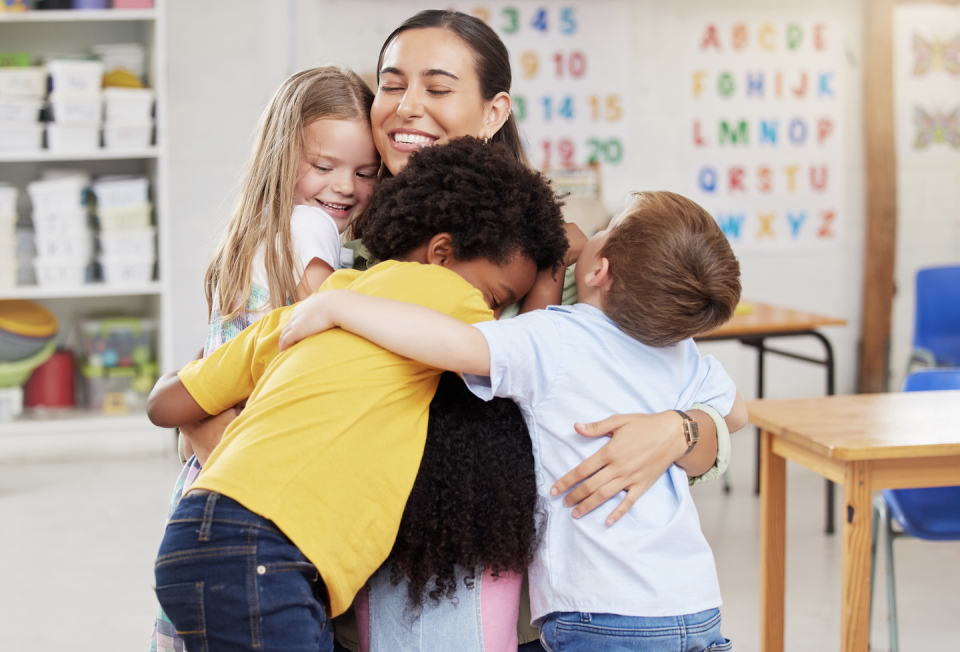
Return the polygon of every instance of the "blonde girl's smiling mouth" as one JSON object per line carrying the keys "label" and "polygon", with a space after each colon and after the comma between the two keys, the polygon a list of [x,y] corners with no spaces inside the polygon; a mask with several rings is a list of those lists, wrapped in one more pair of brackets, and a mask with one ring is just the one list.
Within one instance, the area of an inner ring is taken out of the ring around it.
{"label": "blonde girl's smiling mouth", "polygon": [[347,204],[325,201],[315,197],[314,201],[317,203],[318,207],[322,209],[332,217],[336,219],[343,219],[349,216],[355,207],[355,204]]}

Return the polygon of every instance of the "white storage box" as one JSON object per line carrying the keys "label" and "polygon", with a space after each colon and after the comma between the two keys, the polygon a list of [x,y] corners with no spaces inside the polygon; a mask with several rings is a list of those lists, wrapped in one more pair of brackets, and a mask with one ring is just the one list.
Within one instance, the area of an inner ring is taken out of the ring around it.
{"label": "white storage box", "polygon": [[100,244],[100,251],[104,257],[108,257],[128,255],[132,256],[155,257],[157,248],[155,244],[156,230],[155,226],[144,229],[134,229],[119,231],[105,231],[98,236]]}
{"label": "white storage box", "polygon": [[0,388],[0,421],[10,421],[22,415],[23,411],[23,388],[19,386]]}
{"label": "white storage box", "polygon": [[88,93],[100,91],[102,85],[103,65],[101,61],[79,60],[53,60],[47,62],[46,67],[50,75],[52,92],[61,93]]}
{"label": "white storage box", "polygon": [[10,258],[4,259],[0,258],[0,288],[9,288],[17,286],[18,264],[16,258]]}
{"label": "white storage box", "polygon": [[15,123],[35,123],[40,121],[40,112],[43,106],[43,100],[34,98],[10,96],[0,96],[0,122]]}
{"label": "white storage box", "polygon": [[12,239],[15,235],[16,229],[16,223],[19,217],[15,214],[9,215],[0,215],[0,238]]}
{"label": "white storage box", "polygon": [[17,241],[15,237],[0,235],[0,260],[5,264],[9,261],[13,261],[14,266],[16,264],[17,254]]}
{"label": "white storage box", "polygon": [[95,180],[92,185],[93,192],[96,197],[98,210],[133,207],[141,207],[149,202],[149,181],[144,177],[120,176],[113,177],[102,177]]}
{"label": "white storage box", "polygon": [[0,123],[0,151],[15,152],[37,151],[42,149],[44,128],[43,123]]}
{"label": "white storage box", "polygon": [[55,92],[50,94],[49,101],[51,106],[53,119],[57,124],[98,124],[101,118],[103,109],[103,98],[99,92],[82,94],[78,93],[69,93]]}
{"label": "white storage box", "polygon": [[88,228],[79,231],[65,232],[55,235],[42,234],[35,238],[35,245],[38,257],[52,258],[56,257],[92,259],[93,249],[93,238],[92,233]]}
{"label": "white storage box", "polygon": [[98,209],[97,216],[102,233],[106,232],[132,230],[141,230],[149,227],[151,223],[152,204],[148,203],[140,206],[125,207],[110,209]]}
{"label": "white storage box", "polygon": [[117,69],[124,69],[139,77],[144,76],[145,66],[144,46],[138,43],[126,43],[124,44],[111,44],[93,45],[91,49],[93,53],[99,57],[103,64],[105,74]]}
{"label": "white storage box", "polygon": [[17,208],[18,188],[12,185],[0,184],[0,217],[9,216],[16,216]]}
{"label": "white storage box", "polygon": [[57,152],[86,152],[99,150],[100,141],[100,127],[98,123],[71,123],[65,124],[47,123],[46,131],[47,135],[47,146],[49,150]]}
{"label": "white storage box", "polygon": [[115,285],[138,284],[148,283],[153,280],[153,272],[155,261],[155,256],[110,256],[102,255],[100,261],[103,281],[107,284]]}
{"label": "white storage box", "polygon": [[73,211],[61,212],[45,212],[41,213],[35,212],[31,216],[37,237],[51,237],[66,233],[77,232],[87,228],[89,223],[89,215],[85,209],[74,209]]}
{"label": "white storage box", "polygon": [[71,213],[75,214],[81,211],[87,204],[89,180],[85,177],[77,175],[41,180],[28,183],[27,190],[33,204],[35,224],[38,216],[54,213]]}
{"label": "white storage box", "polygon": [[0,95],[7,96],[16,96],[37,99],[41,99],[46,95],[47,87],[47,71],[43,66],[37,67],[0,67]]}
{"label": "white storage box", "polygon": [[38,284],[42,286],[73,286],[80,285],[86,282],[90,262],[89,258],[66,258],[62,257],[50,258],[38,257],[33,260]]}
{"label": "white storage box", "polygon": [[145,89],[110,87],[103,90],[104,106],[104,118],[107,124],[116,123],[143,124],[152,121],[155,93],[153,89]]}
{"label": "white storage box", "polygon": [[138,124],[112,124],[108,121],[104,126],[103,137],[104,149],[118,151],[142,149],[148,147],[152,144],[153,129],[154,125],[150,122]]}

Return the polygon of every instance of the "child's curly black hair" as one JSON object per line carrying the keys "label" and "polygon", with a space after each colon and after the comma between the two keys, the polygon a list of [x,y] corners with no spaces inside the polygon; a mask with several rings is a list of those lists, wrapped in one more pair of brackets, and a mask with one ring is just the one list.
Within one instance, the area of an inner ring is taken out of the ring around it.
{"label": "child's curly black hair", "polygon": [[448,144],[428,147],[414,153],[404,169],[393,178],[384,179],[379,183],[362,224],[362,242],[374,259],[385,260],[404,255],[442,232],[451,233],[455,257],[461,260],[487,259],[498,265],[506,263],[517,252],[534,259],[539,270],[560,268],[568,246],[564,232],[561,205],[544,176],[519,162],[504,145],[482,142],[470,136],[452,140]]}
{"label": "child's curly black hair", "polygon": [[[473,395],[457,375],[447,372],[442,375],[430,409],[427,441],[419,472],[404,511],[397,538],[387,561],[393,584],[408,580],[408,602],[415,610],[428,600],[437,605],[442,597],[453,598],[456,590],[456,564],[471,571],[480,564],[496,573],[505,571],[522,572],[532,559],[537,532],[538,504],[532,445],[521,411],[512,400],[498,398],[485,402]],[[437,580],[427,592],[427,583],[435,575]]]}

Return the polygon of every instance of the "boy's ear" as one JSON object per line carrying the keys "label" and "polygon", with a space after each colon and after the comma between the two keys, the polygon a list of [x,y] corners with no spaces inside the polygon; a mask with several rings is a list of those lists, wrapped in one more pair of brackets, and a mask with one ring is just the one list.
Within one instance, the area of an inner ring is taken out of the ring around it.
{"label": "boy's ear", "polygon": [[608,258],[600,258],[596,263],[593,269],[587,272],[583,280],[586,286],[604,291],[609,290],[613,280],[610,271],[610,266]]}
{"label": "boy's ear", "polygon": [[434,264],[442,266],[446,265],[452,260],[453,256],[452,236],[448,233],[439,233],[432,237],[428,243],[426,254],[427,264]]}
{"label": "boy's ear", "polygon": [[512,106],[512,101],[508,93],[504,92],[499,92],[493,99],[489,101],[483,127],[478,137],[482,140],[493,137],[500,129],[507,120],[511,112]]}

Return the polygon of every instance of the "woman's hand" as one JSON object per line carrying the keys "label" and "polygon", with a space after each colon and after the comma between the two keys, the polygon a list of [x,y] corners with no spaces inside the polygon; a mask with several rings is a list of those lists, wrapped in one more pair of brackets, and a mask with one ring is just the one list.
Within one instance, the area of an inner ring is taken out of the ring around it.
{"label": "woman's hand", "polygon": [[339,325],[333,321],[333,310],[339,290],[330,290],[319,294],[315,294],[302,301],[294,307],[290,317],[282,330],[279,342],[279,351],[283,351],[307,337],[326,331]]}
{"label": "woman's hand", "polygon": [[192,446],[192,450],[201,466],[205,466],[208,459],[213,450],[220,442],[227,427],[241,412],[241,406],[235,406],[218,415],[211,416],[180,427],[180,432],[188,443]]}
{"label": "woman's hand", "polygon": [[558,495],[580,483],[564,500],[565,507],[576,506],[572,513],[575,519],[589,512],[624,490],[628,493],[620,504],[607,518],[606,525],[614,525],[672,464],[681,460],[701,466],[699,458],[711,458],[708,464],[713,465],[716,458],[716,431],[711,419],[701,411],[690,411],[701,431],[701,440],[688,457],[684,458],[687,448],[682,417],[672,410],[655,414],[614,415],[599,422],[574,425],[578,434],[587,437],[610,436],[610,442],[563,477],[551,489],[551,495]]}

